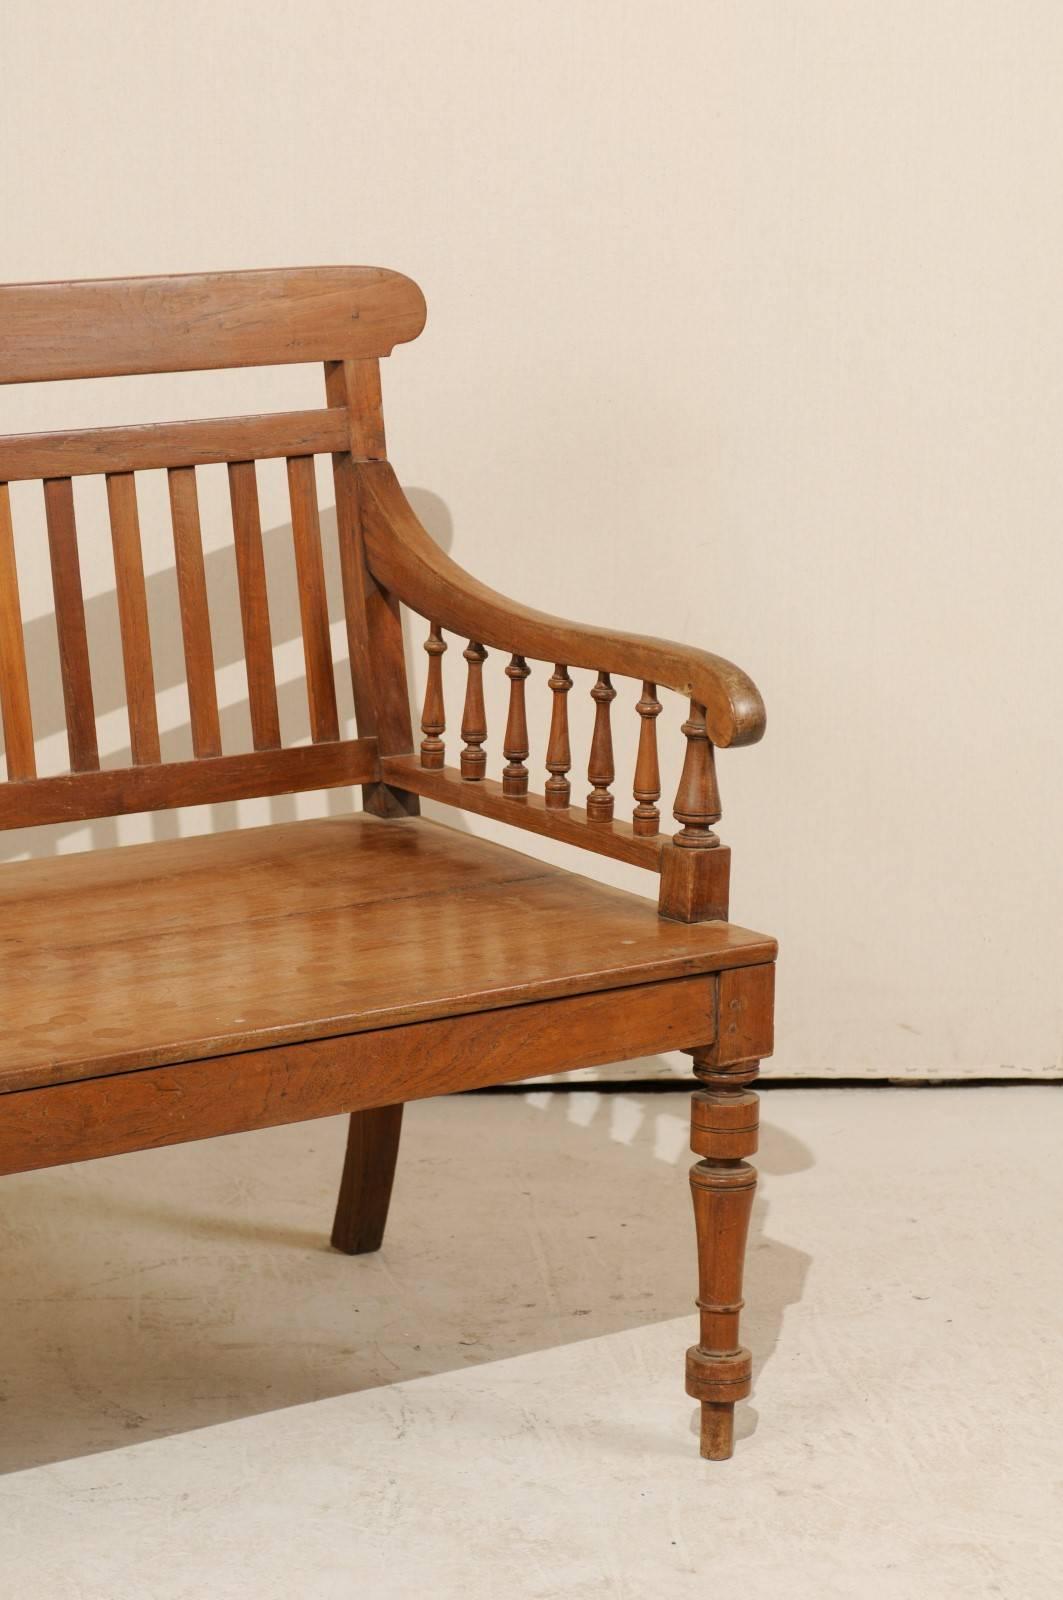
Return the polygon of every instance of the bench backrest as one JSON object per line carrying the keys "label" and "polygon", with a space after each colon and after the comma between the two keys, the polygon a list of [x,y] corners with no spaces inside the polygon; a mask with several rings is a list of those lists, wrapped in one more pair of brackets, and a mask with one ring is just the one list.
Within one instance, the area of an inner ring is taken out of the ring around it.
{"label": "bench backrest", "polygon": [[[402,731],[406,691],[398,613],[366,578],[353,462],[384,458],[378,359],[422,331],[425,300],[414,282],[392,271],[361,267],[317,268],[0,286],[0,384],[322,361],[326,406],[316,410],[187,422],[0,437],[0,703],[7,781],[0,783],[0,829],[371,781],[377,772],[378,694],[383,692],[391,743],[407,744]],[[101,771],[71,479],[97,473],[106,479],[131,747],[131,767]],[[62,776],[38,777],[8,484],[42,481],[70,769]],[[137,502],[137,471],[167,470],[194,760],[162,763]],[[253,748],[250,754],[226,754],[222,748],[195,468],[214,463],[227,464]],[[266,458],[286,459],[312,743],[282,750],[255,464]],[[358,739],[341,740],[330,644],[314,456],[332,455],[340,560]]]}

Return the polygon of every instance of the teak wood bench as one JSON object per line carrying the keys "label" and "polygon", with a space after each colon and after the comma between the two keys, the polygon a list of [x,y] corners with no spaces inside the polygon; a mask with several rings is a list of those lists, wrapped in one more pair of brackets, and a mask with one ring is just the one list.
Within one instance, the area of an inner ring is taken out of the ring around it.
{"label": "teak wood bench", "polygon": [[[361,784],[362,813],[7,864],[1,873],[0,1173],[10,1173],[344,1112],[352,1114],[332,1241],[349,1254],[378,1249],[385,1228],[404,1101],[679,1048],[693,1056],[692,1181],[699,1261],[700,1342],[687,1354],[687,1391],[702,1403],[701,1454],[722,1459],[732,1452],[734,1403],[750,1392],[750,1356],[738,1343],[743,1257],[755,1183],[757,1060],[771,1051],[774,941],[728,923],[729,851],[718,843],[714,748],[758,740],[765,720],[755,685],[728,661],[690,647],[564,622],[508,600],[463,573],[421,528],[386,458],[378,361],[423,329],[425,304],[414,282],[390,270],[344,267],[0,286],[0,383],[323,362],[325,407],[277,414],[0,438],[0,693],[7,781],[0,784],[0,826],[6,829]],[[8,485],[21,479],[42,481],[71,771],[38,777]],[[132,764],[101,769],[71,479],[99,473],[106,479]],[[138,513],[137,472],[167,472],[194,759],[162,761]],[[222,750],[197,491],[197,466],[227,464],[253,752]],[[312,743],[281,748],[255,464],[265,458],[286,460]],[[422,796],[658,872],[658,905],[419,817]],[[359,737],[341,738],[330,643],[314,456],[331,454],[349,659]],[[688,701],[674,836],[660,833],[657,724],[662,686]],[[630,711],[640,719],[632,820],[614,817],[611,721],[617,676],[632,681]],[[591,670],[594,714],[585,805],[573,803],[568,712],[572,668]],[[487,777],[483,670],[488,647],[504,652],[510,689],[500,782]],[[543,793],[530,792],[525,689],[530,660],[546,664],[551,709]],[[467,669],[459,768],[444,760],[443,634],[458,635]],[[413,742],[399,606],[426,619],[428,670],[419,749]]]}

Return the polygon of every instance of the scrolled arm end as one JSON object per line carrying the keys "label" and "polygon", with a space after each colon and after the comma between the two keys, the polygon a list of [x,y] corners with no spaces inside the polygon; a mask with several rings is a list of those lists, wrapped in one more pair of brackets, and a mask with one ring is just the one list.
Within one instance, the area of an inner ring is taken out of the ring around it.
{"label": "scrolled arm end", "polygon": [[681,662],[685,658],[689,663],[689,684],[667,683],[704,707],[708,734],[714,745],[721,748],[753,744],[762,738],[766,727],[766,712],[763,700],[755,683],[742,669],[724,658],[699,650],[684,651],[682,645],[663,646]]}
{"label": "scrolled arm end", "polygon": [[739,667],[719,656],[678,643],[577,624],[525,607],[480,583],[442,552],[418,521],[388,462],[359,463],[358,471],[365,491],[364,511],[367,552],[374,576],[401,600],[429,618],[484,645],[516,651],[525,656],[654,682],[694,700],[704,708],[708,736],[718,748],[755,743],[763,734],[766,722],[764,704],[754,683]]}

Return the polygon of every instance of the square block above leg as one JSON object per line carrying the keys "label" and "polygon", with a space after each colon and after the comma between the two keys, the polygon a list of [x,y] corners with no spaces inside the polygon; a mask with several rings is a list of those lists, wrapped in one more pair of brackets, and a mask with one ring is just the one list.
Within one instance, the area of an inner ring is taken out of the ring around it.
{"label": "square block above leg", "polygon": [[659,912],[662,917],[688,923],[713,920],[727,921],[728,916],[730,865],[730,849],[723,846],[696,849],[680,847],[669,841],[662,849]]}

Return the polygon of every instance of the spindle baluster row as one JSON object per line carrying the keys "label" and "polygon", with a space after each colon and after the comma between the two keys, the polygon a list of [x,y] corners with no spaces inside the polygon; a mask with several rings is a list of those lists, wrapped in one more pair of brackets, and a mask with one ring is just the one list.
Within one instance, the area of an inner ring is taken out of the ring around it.
{"label": "spindle baluster row", "polygon": [[[687,849],[713,847],[719,842],[711,827],[720,815],[713,746],[707,734],[705,708],[691,700],[689,716],[682,726],[687,748],[673,813],[681,826],[674,843]],[[656,723],[662,709],[655,683],[644,679],[635,709],[640,720],[631,832],[649,839],[659,835],[661,786]],[[590,691],[595,710],[588,769],[587,822],[610,822],[614,814],[614,764],[610,708],[617,695],[608,672],[600,670]],[[549,810],[564,810],[571,806],[571,759],[568,708],[572,679],[565,664],[557,662],[547,682],[551,693],[551,713],[545,764],[548,774],[542,799]],[[529,746],[525,691],[530,669],[524,656],[513,653],[505,670],[510,682],[508,713],[503,745],[502,795],[515,799],[527,796]],[[460,774],[469,783],[485,779],[487,730],[482,671],[488,653],[482,644],[471,640],[463,653],[467,674],[461,733]],[[425,648],[429,658],[422,721],[421,766],[435,771],[445,767],[445,716],[441,658],[447,648],[441,624],[431,622]]]}

